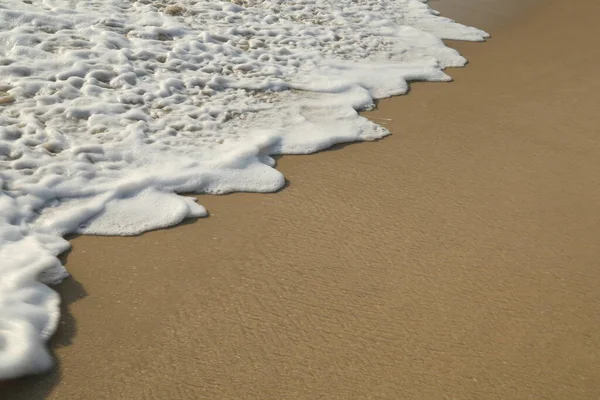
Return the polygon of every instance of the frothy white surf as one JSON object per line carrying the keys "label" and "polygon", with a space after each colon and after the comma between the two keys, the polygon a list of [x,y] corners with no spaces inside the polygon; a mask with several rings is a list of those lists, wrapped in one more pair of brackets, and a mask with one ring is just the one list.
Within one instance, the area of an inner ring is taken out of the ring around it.
{"label": "frothy white surf", "polygon": [[465,59],[442,43],[440,38],[482,40],[487,34],[438,16],[421,0],[230,0],[182,0],[178,3],[152,0],[3,0],[0,4],[0,280],[0,379],[46,370],[53,364],[44,343],[54,333],[59,317],[59,297],[43,283],[56,283],[68,275],[56,256],[70,246],[62,237],[70,232],[110,235],[130,235],[179,223],[185,218],[206,215],[203,207],[175,192],[220,193],[235,191],[272,192],[282,187],[284,180],[269,156],[276,153],[311,153],[341,142],[378,139],[389,133],[356,113],[373,105],[373,99],[405,93],[408,80],[449,81],[442,68],[464,65]]}

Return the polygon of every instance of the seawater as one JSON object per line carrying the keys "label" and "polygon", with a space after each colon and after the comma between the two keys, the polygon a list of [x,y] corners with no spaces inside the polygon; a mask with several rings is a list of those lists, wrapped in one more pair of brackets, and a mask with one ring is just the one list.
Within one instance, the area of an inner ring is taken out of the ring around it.
{"label": "seawater", "polygon": [[467,61],[441,39],[483,40],[488,34],[441,17],[420,0],[230,0],[183,0],[179,2],[147,0],[1,0],[0,13],[0,379],[45,371],[54,364],[45,346],[59,322],[59,296],[46,285],[60,282],[68,274],[56,256],[70,247],[63,236],[69,233],[131,235],[176,224],[186,218],[205,216],[207,211],[191,198],[176,194],[187,192],[220,194],[235,191],[272,192],[284,186],[284,177],[274,167],[273,154],[304,154],[321,150],[337,143],[382,138],[390,132],[358,115],[358,111],[372,108],[376,99],[406,93],[409,80],[449,81],[442,69],[464,65]]}

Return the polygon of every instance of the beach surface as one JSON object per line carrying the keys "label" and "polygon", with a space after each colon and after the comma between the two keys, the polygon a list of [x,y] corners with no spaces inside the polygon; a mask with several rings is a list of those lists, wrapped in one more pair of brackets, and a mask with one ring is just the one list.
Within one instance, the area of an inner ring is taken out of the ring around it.
{"label": "beach surface", "polygon": [[61,325],[51,343],[59,363],[51,373],[0,384],[1,399],[584,399],[600,399],[600,244],[600,153],[598,101],[600,78],[597,73],[600,3],[591,0],[563,1],[439,0],[430,4],[447,16],[491,32],[492,38],[488,43],[450,43],[471,61],[467,68],[450,70],[454,83],[414,83],[410,95],[384,100],[368,116],[394,133],[381,141],[342,146],[310,156],[283,156],[277,163],[290,185],[276,194],[239,194],[198,197],[211,217],[129,238],[79,236],[72,240],[73,250],[63,257],[72,276],[57,288],[63,300]]}

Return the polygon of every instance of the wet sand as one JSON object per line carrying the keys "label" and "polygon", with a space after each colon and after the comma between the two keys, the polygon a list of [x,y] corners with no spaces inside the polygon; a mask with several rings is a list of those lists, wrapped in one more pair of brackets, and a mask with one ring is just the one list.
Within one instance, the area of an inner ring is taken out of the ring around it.
{"label": "wet sand", "polygon": [[[409,95],[383,101],[367,116],[385,124],[395,134],[381,141],[343,146],[311,156],[285,156],[277,164],[291,184],[276,195],[242,194],[199,198],[211,213],[211,217],[133,238],[76,237],[65,261],[73,276],[57,288],[64,300],[63,323],[52,341],[59,363],[55,371],[42,377],[30,377],[0,385],[0,399],[435,399],[600,399],[600,153],[598,99],[600,77],[597,72],[600,4],[591,0],[562,1],[524,2],[493,0],[447,0],[431,2],[446,15],[490,31],[494,38],[487,43],[451,43],[471,61],[467,68],[451,70],[455,83],[415,83]],[[508,6],[524,7],[510,17]]]}

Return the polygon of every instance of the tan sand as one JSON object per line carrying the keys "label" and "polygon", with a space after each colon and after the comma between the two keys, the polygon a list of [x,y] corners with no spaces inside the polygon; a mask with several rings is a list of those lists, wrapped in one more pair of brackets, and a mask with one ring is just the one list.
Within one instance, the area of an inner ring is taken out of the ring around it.
{"label": "tan sand", "polygon": [[416,83],[410,95],[384,101],[368,116],[387,125],[395,134],[379,142],[344,146],[312,156],[283,157],[278,164],[291,183],[285,190],[273,195],[243,194],[200,198],[213,214],[210,218],[133,238],[76,237],[66,265],[74,276],[58,288],[65,302],[63,323],[53,341],[60,366],[48,376],[27,378],[2,385],[0,399],[485,399],[600,399],[600,152],[598,100],[600,76],[597,72],[600,3],[593,0],[544,0],[533,10],[510,22],[505,7],[517,1],[487,0],[488,8],[469,14],[466,4],[478,4],[479,0],[450,0],[431,3],[449,15],[491,31],[494,37],[488,44],[452,43],[472,61],[468,68],[449,71],[457,80],[449,84]]}

